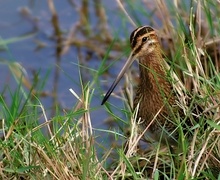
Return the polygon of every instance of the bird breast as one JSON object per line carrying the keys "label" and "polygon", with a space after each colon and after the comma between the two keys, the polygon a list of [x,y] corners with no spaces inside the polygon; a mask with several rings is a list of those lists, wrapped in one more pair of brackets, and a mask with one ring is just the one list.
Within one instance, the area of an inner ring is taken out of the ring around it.
{"label": "bird breast", "polygon": [[[167,117],[171,114],[170,110],[175,101],[174,96],[172,93],[172,87],[170,83],[167,78],[167,74],[166,73],[161,65],[162,64],[156,64],[151,61],[147,61],[152,63],[145,64],[145,66],[142,64],[139,65],[140,71],[140,84],[139,84],[137,89],[136,94],[134,101],[134,107],[139,107],[138,113],[138,117],[142,119],[146,125],[147,124],[152,121],[155,117],[157,114],[156,120],[163,126],[165,122],[165,117]],[[153,123],[151,127],[151,131],[158,127]]]}

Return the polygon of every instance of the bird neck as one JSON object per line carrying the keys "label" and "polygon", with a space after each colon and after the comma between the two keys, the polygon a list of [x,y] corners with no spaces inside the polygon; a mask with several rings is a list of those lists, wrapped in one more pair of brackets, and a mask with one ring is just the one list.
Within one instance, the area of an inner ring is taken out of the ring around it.
{"label": "bird neck", "polygon": [[144,56],[139,59],[140,79],[140,87],[142,87],[146,90],[155,94],[161,94],[161,90],[167,94],[169,92],[170,94],[171,86],[171,85],[169,81],[168,82],[167,74],[164,67],[164,64],[161,53],[159,51],[157,52],[153,52],[149,54],[146,56]]}

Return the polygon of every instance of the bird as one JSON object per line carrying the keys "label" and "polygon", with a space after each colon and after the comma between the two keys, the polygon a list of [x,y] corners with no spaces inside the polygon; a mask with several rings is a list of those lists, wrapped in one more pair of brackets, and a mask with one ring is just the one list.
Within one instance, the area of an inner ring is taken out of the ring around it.
{"label": "bird", "polygon": [[[134,108],[137,112],[137,118],[138,122],[142,122],[142,126],[147,127],[150,123],[149,129],[151,136],[155,140],[169,146],[172,152],[178,145],[179,134],[178,129],[180,122],[184,134],[184,128],[193,126],[193,123],[187,118],[182,124],[181,117],[183,120],[186,116],[179,104],[178,105],[179,98],[173,84],[170,80],[170,75],[167,69],[167,65],[163,57],[163,53],[156,30],[149,26],[141,26],[133,31],[130,36],[130,40],[131,52],[126,62],[113,83],[105,95],[102,101],[102,105],[106,102],[117,85],[127,70],[135,60],[138,60],[139,68],[139,83],[137,86],[136,94],[134,98]],[[214,163],[220,161],[213,158],[208,158],[208,163],[214,176],[217,177],[220,171],[219,163]],[[203,111],[201,105],[196,104],[191,114],[198,114]],[[197,116],[194,116],[195,120],[196,121]]]}
{"label": "bird", "polygon": [[149,128],[149,131],[152,137],[157,141],[159,141],[173,145],[176,145],[178,139],[176,130],[177,126],[176,122],[173,121],[175,115],[178,111],[177,109],[175,92],[167,74],[164,62],[162,55],[162,51],[158,36],[153,28],[149,26],[141,26],[136,29],[132,32],[130,36],[130,40],[131,52],[125,64],[104,97],[101,104],[103,105],[108,99],[115,88],[127,70],[135,60],[138,60],[139,68],[139,76],[140,80],[136,90],[136,94],[134,100],[134,108],[137,108],[138,114],[137,118],[143,125],[145,127],[150,123],[152,123]]}

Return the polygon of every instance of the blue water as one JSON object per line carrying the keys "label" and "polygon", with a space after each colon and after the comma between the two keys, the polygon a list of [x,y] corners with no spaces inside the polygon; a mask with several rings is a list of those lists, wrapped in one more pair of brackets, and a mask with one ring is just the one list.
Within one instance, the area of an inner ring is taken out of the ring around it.
{"label": "blue water", "polygon": [[[27,72],[30,83],[33,78],[33,72],[38,73],[41,81],[49,72],[49,75],[43,90],[48,93],[52,93],[54,86],[54,82],[55,70],[57,66],[56,55],[55,57],[56,42],[54,38],[54,30],[51,21],[51,14],[48,8],[47,1],[41,0],[9,0],[5,1],[0,1],[0,38],[6,40],[13,37],[30,36],[27,39],[12,43],[6,45],[7,49],[0,52],[0,58],[12,62],[18,62],[24,67]],[[71,47],[67,54],[63,55],[60,62],[59,67],[58,90],[57,88],[58,101],[62,109],[71,109],[76,105],[77,99],[68,91],[71,87],[79,96],[83,92],[80,86],[79,67],[79,63],[86,67],[96,70],[99,68],[102,58],[95,54],[87,61],[82,61],[79,59],[77,47]],[[106,124],[105,121],[108,116],[107,110],[101,104],[102,98],[99,92],[106,92],[117,74],[125,62],[127,56],[124,52],[129,50],[125,47],[122,53],[118,53],[118,60],[109,70],[110,76],[103,75],[98,78],[103,89],[97,89],[94,85],[94,95],[91,104],[91,120],[94,128],[109,129],[116,129],[120,130],[117,126]],[[129,39],[130,32],[132,32],[134,28],[126,18],[121,18],[123,14],[118,8],[117,3],[106,0],[102,2],[107,15],[109,30],[113,35],[113,37],[119,37],[124,41]],[[73,5],[64,0],[60,1],[54,1],[56,9],[58,13],[59,21],[61,29],[66,36],[73,25],[79,21],[79,15],[77,9],[79,2]],[[5,64],[0,63],[0,72],[1,76],[0,81],[1,86],[0,91],[7,84],[11,91],[15,90],[18,86],[9,70]],[[127,6],[128,10],[132,10],[136,11],[134,15],[136,21],[140,24],[148,24],[149,20],[141,15],[145,9],[138,1],[136,6]],[[108,100],[116,106],[111,108],[115,115],[120,117],[126,121],[126,113],[120,112],[124,107],[123,102],[113,97]],[[51,110],[53,99],[50,95],[39,99],[47,111],[48,118],[51,118]],[[108,133],[104,133],[100,131],[94,131],[98,141],[106,146],[110,143],[105,139],[109,137]],[[90,17],[92,27],[96,26],[98,21],[93,6],[95,5],[90,0]],[[85,82],[91,81],[93,77],[89,70],[85,68],[81,70]],[[83,58],[87,55],[88,49],[81,48]],[[43,48],[38,49],[38,43],[45,45]],[[6,101],[10,102],[10,97],[6,94]],[[113,60],[106,62],[111,64]],[[120,87],[116,87],[117,92]],[[139,14],[137,9],[141,10]],[[151,12],[146,12],[146,14]]]}

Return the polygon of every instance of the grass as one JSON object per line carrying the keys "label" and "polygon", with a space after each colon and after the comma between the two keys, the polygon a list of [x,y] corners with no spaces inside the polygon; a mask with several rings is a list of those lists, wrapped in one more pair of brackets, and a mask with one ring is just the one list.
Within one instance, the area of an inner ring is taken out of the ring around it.
{"label": "grass", "polygon": [[[125,80],[125,91],[113,94],[123,103],[124,109],[119,109],[117,104],[107,103],[103,108],[109,115],[109,119],[113,119],[120,129],[94,129],[90,113],[101,107],[91,107],[91,100],[96,97],[94,91],[99,91],[99,96],[102,96],[101,84],[98,80],[106,70],[107,58],[116,58],[112,52],[121,52],[127,48],[126,43],[120,39],[112,38],[108,28],[102,29],[112,43],[106,43],[105,39],[99,39],[108,50],[93,48],[91,38],[87,43],[78,41],[76,37],[72,42],[67,39],[62,50],[67,51],[70,45],[84,46],[103,57],[103,62],[97,70],[90,69],[94,74],[91,82],[85,83],[80,78],[81,95],[71,90],[73,95],[78,101],[75,106],[61,114],[59,108],[53,117],[47,117],[46,110],[41,102],[40,94],[25,77],[24,72],[18,64],[8,63],[11,73],[17,78],[18,88],[13,90],[6,86],[0,97],[2,137],[0,141],[1,150],[0,175],[2,179],[108,179],[219,179],[220,163],[219,134],[220,130],[219,119],[219,90],[220,86],[219,69],[219,21],[217,16],[219,13],[218,2],[211,1],[190,1],[191,7],[185,1],[175,4],[169,0],[166,4],[160,1],[156,1],[154,6],[144,1],[142,6],[138,6],[142,15],[147,18],[151,17],[150,24],[157,29],[164,49],[164,56],[169,66],[175,88],[179,95],[180,107],[184,109],[186,116],[192,120],[194,126],[187,129],[187,133],[193,133],[191,139],[187,139],[183,128],[184,120],[177,115],[175,120],[179,125],[178,129],[180,136],[177,148],[173,150],[159,143],[150,143],[142,142],[143,136],[147,136],[147,142],[152,140],[146,135],[149,126],[140,133],[136,119],[137,112],[131,112],[134,90],[131,83],[135,84],[135,74],[129,72]],[[127,15],[120,16],[123,22],[128,22],[129,16],[137,22],[143,22],[132,8],[132,4],[125,3],[121,7],[129,10]],[[112,140],[112,147],[106,148],[98,140],[97,134],[100,130],[104,134],[109,134],[110,140],[103,139],[102,142]],[[81,17],[80,28],[86,25],[84,36],[90,38],[92,30],[89,22]],[[95,6],[103,18],[106,16],[104,6]],[[126,115],[126,120],[114,114],[117,109]],[[53,7],[53,2],[49,1],[52,14],[56,16],[56,11]],[[10,91],[9,102],[5,100],[4,95],[6,91]],[[111,27],[106,20],[102,18],[103,27]],[[195,110],[198,104],[203,108],[203,114]],[[146,11],[147,6],[150,10],[148,15]],[[186,105],[189,97],[192,100]],[[85,15],[89,16],[85,8]],[[198,120],[194,121],[196,115]],[[71,37],[71,30],[68,36]],[[43,119],[43,123],[38,122]]]}

